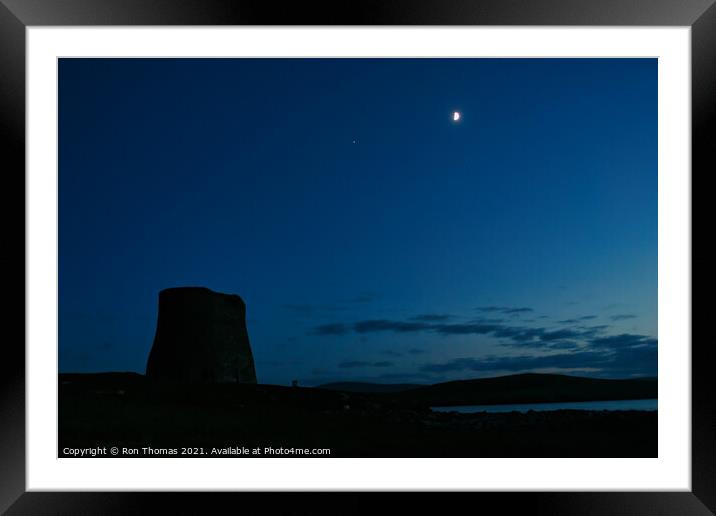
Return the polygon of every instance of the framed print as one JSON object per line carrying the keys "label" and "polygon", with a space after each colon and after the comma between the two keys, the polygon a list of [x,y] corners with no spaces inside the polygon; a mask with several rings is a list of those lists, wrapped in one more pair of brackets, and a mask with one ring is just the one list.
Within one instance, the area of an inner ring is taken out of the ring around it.
{"label": "framed print", "polygon": [[11,514],[142,511],[154,500],[183,512],[205,511],[208,504],[256,491],[461,491],[503,511],[559,514],[708,514],[714,511],[714,425],[709,346],[692,339],[692,170],[713,168],[705,121],[714,113],[716,8],[708,1],[661,5],[543,1],[517,9],[498,3],[369,3],[343,8],[214,1],[134,7],[117,2],[24,3],[2,0],[2,100],[8,177],[24,177],[25,343],[7,343],[2,404],[3,507]]}

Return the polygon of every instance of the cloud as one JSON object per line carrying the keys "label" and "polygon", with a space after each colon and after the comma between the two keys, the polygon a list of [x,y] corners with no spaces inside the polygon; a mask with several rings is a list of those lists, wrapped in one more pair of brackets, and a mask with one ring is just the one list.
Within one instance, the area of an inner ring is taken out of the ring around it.
{"label": "cloud", "polygon": [[609,325],[596,325],[592,326],[581,326],[579,327],[583,333],[584,336],[593,336],[599,333],[606,331],[609,327]]}
{"label": "cloud", "polygon": [[479,317],[481,318],[474,319],[470,321],[471,323],[482,324],[497,324],[504,323],[506,319],[502,318],[491,318]]}
{"label": "cloud", "polygon": [[636,318],[636,315],[632,314],[618,314],[610,317],[611,321],[616,321],[627,320]]}
{"label": "cloud", "polygon": [[552,343],[563,340],[583,340],[592,338],[609,328],[605,325],[588,327],[582,326],[567,328],[548,329],[543,327],[518,326],[478,321],[467,323],[452,323],[417,321],[412,320],[404,321],[379,319],[359,321],[351,325],[342,323],[327,324],[315,327],[312,334],[327,336],[343,335],[352,331],[362,335],[381,332],[407,333],[430,332],[445,336],[464,335],[491,335],[500,339],[507,339],[509,345],[524,346]]}
{"label": "cloud", "polygon": [[425,350],[417,348],[410,348],[409,350],[408,348],[408,353],[415,355],[425,353]]}
{"label": "cloud", "polygon": [[547,331],[543,328],[518,327],[500,326],[494,333],[495,336],[499,338],[504,338],[511,339],[516,344],[528,344],[533,343],[543,335]]}
{"label": "cloud", "polygon": [[440,334],[447,335],[483,334],[488,334],[498,330],[502,327],[496,324],[474,323],[467,323],[461,324],[445,324],[433,325],[430,329]]}
{"label": "cloud", "polygon": [[546,346],[550,349],[561,350],[566,350],[568,349],[575,350],[580,348],[580,346],[577,342],[568,340],[562,340],[558,341],[551,342]]}
{"label": "cloud", "polygon": [[476,309],[483,312],[488,312],[493,313],[495,312],[513,315],[532,312],[535,311],[531,308],[527,307],[516,307],[494,306],[483,306]]}
{"label": "cloud", "polygon": [[357,333],[367,333],[387,331],[401,332],[412,332],[430,330],[433,325],[423,322],[408,322],[385,320],[367,320],[363,321],[359,321],[352,326]]}
{"label": "cloud", "polygon": [[574,342],[561,339],[553,349],[570,349],[572,351],[538,355],[523,355],[506,357],[490,356],[482,358],[458,358],[444,362],[423,364],[419,371],[431,373],[442,373],[466,371],[479,372],[516,372],[540,369],[583,369],[596,370],[607,375],[632,376],[657,375],[657,366],[658,344],[657,339],[642,335],[623,334],[612,336],[594,338],[583,347]]}
{"label": "cloud", "polygon": [[370,362],[364,361],[354,360],[352,361],[346,361],[339,363],[337,367],[345,369],[355,368],[378,367],[376,368],[392,367],[396,364],[390,361],[384,361]]}
{"label": "cloud", "polygon": [[614,350],[622,350],[626,348],[636,348],[648,346],[657,346],[657,340],[643,335],[627,334],[619,334],[621,335],[608,336],[594,339],[590,342],[591,346],[598,348],[604,348]]}
{"label": "cloud", "polygon": [[597,316],[595,315],[588,315],[580,317],[563,320],[558,322],[562,324],[576,324],[583,321],[592,320],[597,318]]}
{"label": "cloud", "polygon": [[655,340],[651,344],[621,349],[614,352],[612,361],[603,368],[606,373],[617,374],[623,376],[656,376],[658,372],[658,349]]}
{"label": "cloud", "polygon": [[353,361],[345,361],[338,364],[339,369],[340,368],[359,368],[366,367],[371,364],[368,363],[370,362],[360,361],[355,360]]}
{"label": "cloud", "polygon": [[[497,371],[513,372],[540,369],[584,369],[608,375],[656,375],[657,339],[646,335],[626,333],[609,336],[610,325],[585,325],[581,324],[565,327],[536,327],[513,324],[486,323],[479,321],[467,323],[452,323],[439,320],[428,321],[375,319],[360,321],[350,324],[338,323],[319,326],[313,331],[319,335],[341,335],[352,332],[363,335],[375,332],[412,333],[431,333],[442,336],[469,335],[484,335],[499,339],[499,345],[521,350],[522,355],[507,357],[490,356],[483,358],[459,358],[441,363],[423,364],[421,371],[427,373],[442,373],[465,370],[478,372]],[[391,367],[393,362],[374,362],[350,361],[341,363],[340,368],[361,367]],[[412,348],[404,352],[414,355],[422,353],[422,349]],[[593,319],[592,315],[575,318],[579,323]],[[399,356],[398,351],[384,354]]]}
{"label": "cloud", "polygon": [[421,314],[410,318],[414,321],[431,322],[435,322],[444,321],[448,320],[452,318],[452,316],[447,314]]}
{"label": "cloud", "polygon": [[529,313],[534,311],[533,309],[525,307],[521,308],[511,308],[504,311],[503,313],[510,314],[514,314]]}
{"label": "cloud", "polygon": [[328,336],[343,335],[349,333],[350,329],[347,325],[340,323],[332,323],[318,326],[313,330],[313,334],[318,335],[324,336]]}
{"label": "cloud", "polygon": [[572,329],[560,329],[553,331],[545,331],[539,336],[540,340],[549,342],[550,341],[555,341],[567,339],[572,339],[581,337],[583,335],[580,331]]}

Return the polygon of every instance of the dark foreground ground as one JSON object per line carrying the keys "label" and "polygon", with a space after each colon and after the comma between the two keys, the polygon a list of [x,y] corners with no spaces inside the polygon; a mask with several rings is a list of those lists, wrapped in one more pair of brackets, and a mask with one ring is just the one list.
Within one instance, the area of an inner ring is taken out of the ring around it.
{"label": "dark foreground ground", "polygon": [[634,411],[619,412],[564,410],[549,412],[490,414],[433,413],[421,402],[386,393],[351,393],[321,389],[255,385],[174,386],[153,384],[140,375],[113,373],[98,375],[60,375],[59,396],[59,456],[88,456],[111,457],[116,446],[118,457],[136,456],[207,457],[288,457],[293,456],[368,457],[657,457],[657,413]]}

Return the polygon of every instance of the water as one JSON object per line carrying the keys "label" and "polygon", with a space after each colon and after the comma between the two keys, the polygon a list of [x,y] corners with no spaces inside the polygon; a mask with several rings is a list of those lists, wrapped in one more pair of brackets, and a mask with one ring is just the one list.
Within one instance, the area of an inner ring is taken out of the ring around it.
{"label": "water", "polygon": [[636,400],[595,401],[519,404],[488,405],[454,406],[445,406],[431,407],[431,410],[439,412],[448,412],[453,411],[463,413],[488,412],[497,413],[502,413],[515,411],[524,413],[530,410],[539,411],[546,411],[570,409],[573,410],[608,410],[612,411],[625,410],[633,410],[656,411],[658,406],[657,399],[640,399]]}

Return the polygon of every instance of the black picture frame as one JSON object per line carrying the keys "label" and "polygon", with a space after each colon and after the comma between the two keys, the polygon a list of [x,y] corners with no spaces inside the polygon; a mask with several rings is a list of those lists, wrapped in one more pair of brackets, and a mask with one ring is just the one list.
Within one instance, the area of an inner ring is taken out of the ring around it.
{"label": "black picture frame", "polygon": [[[319,2],[283,2],[265,0],[0,0],[0,130],[6,200],[22,192],[24,206],[25,148],[25,29],[32,26],[151,25],[516,25],[687,26],[691,28],[692,116],[692,178],[714,169],[714,143],[708,137],[709,121],[716,119],[716,7],[713,0],[467,0],[374,0]],[[716,513],[716,416],[712,370],[714,362],[713,343],[692,341],[692,490],[688,492],[590,492],[470,493],[470,504],[483,510],[558,515],[627,515],[703,515]],[[129,514],[149,512],[158,503],[164,513],[212,513],[212,505],[229,503],[242,508],[259,495],[246,493],[135,493],[25,492],[25,339],[4,338],[0,370],[0,510],[12,514]],[[7,278],[25,270],[24,222],[22,235],[6,231],[17,224],[6,224],[4,261]],[[308,493],[261,496],[262,510],[272,511],[288,501],[295,510]],[[22,299],[12,298],[5,311],[6,321],[18,326],[25,320],[24,293]],[[374,507],[376,494],[351,494],[352,501],[339,501],[342,507],[367,510]],[[22,258],[8,259],[12,241],[23,249]],[[14,223],[18,214],[4,217]]]}

